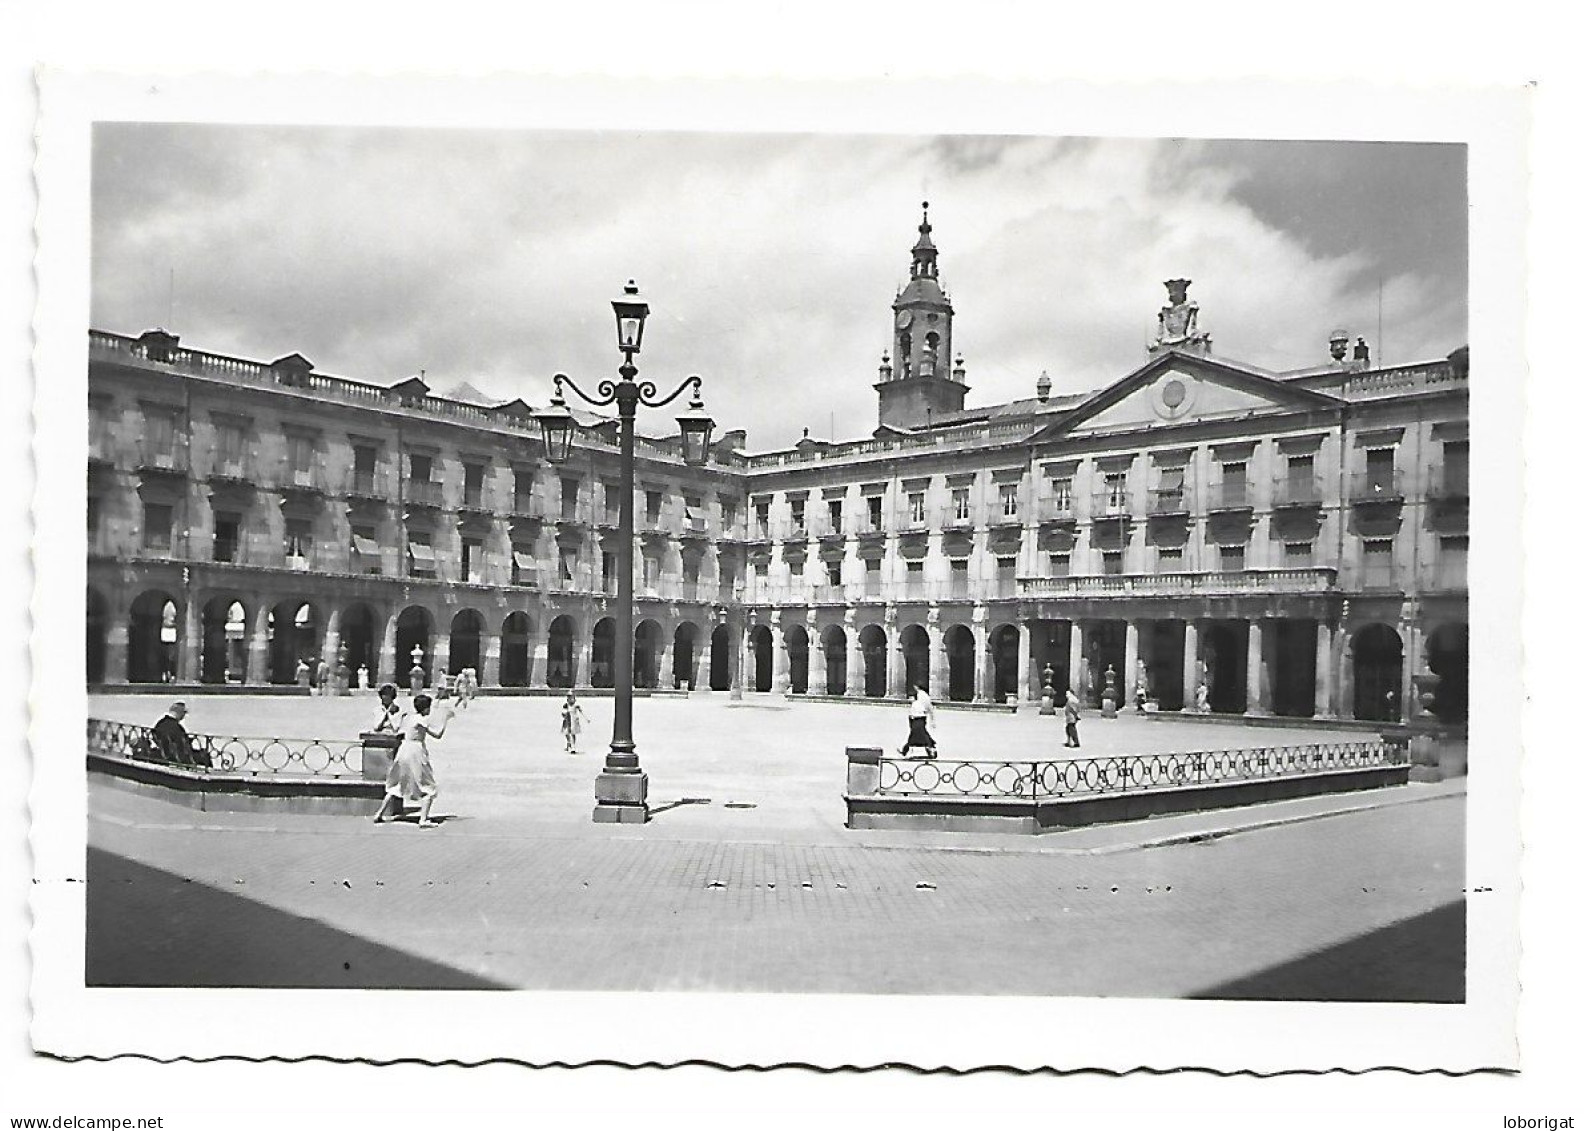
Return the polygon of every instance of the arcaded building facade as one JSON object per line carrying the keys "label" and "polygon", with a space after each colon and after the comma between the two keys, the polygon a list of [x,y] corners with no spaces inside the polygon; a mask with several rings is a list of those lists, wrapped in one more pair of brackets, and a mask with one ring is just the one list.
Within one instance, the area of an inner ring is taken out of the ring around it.
{"label": "arcaded building facade", "polygon": [[[1023,401],[973,408],[927,215],[890,314],[893,344],[877,372],[878,424],[871,438],[748,454],[741,432],[722,435],[705,467],[686,466],[674,438],[639,440],[635,514],[635,683],[847,698],[900,697],[914,681],[945,702],[1037,699],[1044,675],[1095,703],[1110,678],[1128,704],[1228,714],[1402,720],[1419,711],[1415,675],[1437,674],[1436,715],[1461,722],[1467,706],[1468,350],[1421,364],[1374,368],[1366,344],[1335,332],[1315,367],[1277,374],[1216,356],[1183,280],[1173,280],[1140,367],[1090,395],[1053,395],[1043,376]],[[614,422],[586,418],[570,465],[544,463],[529,407],[436,396],[419,378],[386,387],[321,374],[295,353],[268,364],[194,351],[160,330],[136,338],[89,332],[87,677],[93,685],[159,682],[252,685],[295,682],[321,660],[376,681],[475,669],[484,688],[608,687],[611,679],[618,458]]]}

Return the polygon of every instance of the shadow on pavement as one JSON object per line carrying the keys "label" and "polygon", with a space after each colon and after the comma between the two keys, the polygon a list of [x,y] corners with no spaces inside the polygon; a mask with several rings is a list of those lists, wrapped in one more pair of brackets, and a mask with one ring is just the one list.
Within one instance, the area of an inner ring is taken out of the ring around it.
{"label": "shadow on pavement", "polygon": [[88,848],[86,903],[86,984],[90,986],[146,986],[309,988],[504,989],[505,985],[410,954],[108,852]]}
{"label": "shadow on pavement", "polygon": [[1188,995],[1196,999],[1285,1000],[1358,1002],[1455,1003],[1465,1002],[1466,930],[1465,902],[1460,899],[1436,909],[1286,963]]}

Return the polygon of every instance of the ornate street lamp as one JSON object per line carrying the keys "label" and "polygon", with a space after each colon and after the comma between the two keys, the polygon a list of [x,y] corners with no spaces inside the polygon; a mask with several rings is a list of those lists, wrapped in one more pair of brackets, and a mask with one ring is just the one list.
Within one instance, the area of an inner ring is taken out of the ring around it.
{"label": "ornate street lamp", "polygon": [[691,386],[693,393],[688,409],[678,417],[683,455],[687,463],[699,466],[707,460],[713,421],[705,412],[701,397],[702,381],[696,374],[687,378],[669,395],[659,399],[653,382],[635,382],[638,371],[632,359],[640,350],[649,307],[630,280],[621,297],[611,303],[617,320],[618,346],[625,358],[619,369],[620,381],[601,380],[595,397],[586,393],[564,374],[555,374],[555,393],[547,409],[535,415],[541,426],[547,460],[555,465],[567,461],[575,425],[562,394],[563,385],[570,386],[584,402],[596,407],[616,404],[620,418],[621,492],[617,546],[617,588],[614,675],[615,708],[612,740],[603,771],[596,778],[595,822],[642,823],[648,819],[647,775],[640,767],[632,732],[633,595],[632,591],[635,416],[637,406],[664,407]]}

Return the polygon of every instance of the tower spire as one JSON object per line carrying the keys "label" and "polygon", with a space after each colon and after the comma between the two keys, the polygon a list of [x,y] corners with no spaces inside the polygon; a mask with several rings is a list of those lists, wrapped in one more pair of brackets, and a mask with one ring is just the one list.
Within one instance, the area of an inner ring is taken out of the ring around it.
{"label": "tower spire", "polygon": [[923,216],[918,228],[919,236],[912,249],[911,279],[936,278],[938,269],[937,258],[938,252],[930,237],[932,227],[929,222],[928,213],[929,203],[925,200],[922,204]]}

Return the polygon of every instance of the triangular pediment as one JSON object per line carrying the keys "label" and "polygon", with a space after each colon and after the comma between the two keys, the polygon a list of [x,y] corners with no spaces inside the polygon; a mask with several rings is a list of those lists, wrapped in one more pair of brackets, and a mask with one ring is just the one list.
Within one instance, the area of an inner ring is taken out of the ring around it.
{"label": "triangular pediment", "polygon": [[1342,403],[1333,398],[1297,387],[1234,363],[1173,351],[1155,357],[1139,369],[1083,401],[1037,436],[1036,440],[1068,435],[1131,430],[1146,427],[1176,427],[1195,423],[1334,408]]}

